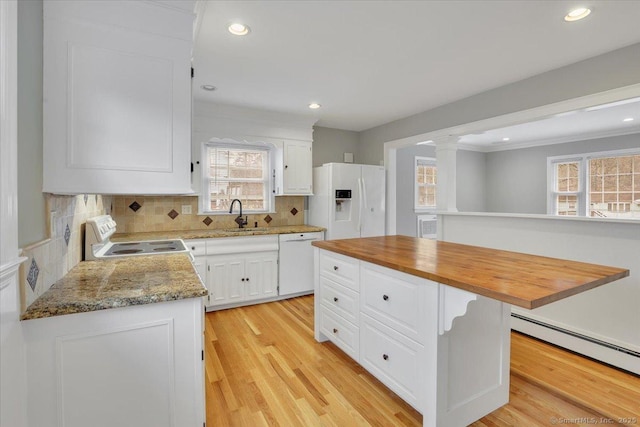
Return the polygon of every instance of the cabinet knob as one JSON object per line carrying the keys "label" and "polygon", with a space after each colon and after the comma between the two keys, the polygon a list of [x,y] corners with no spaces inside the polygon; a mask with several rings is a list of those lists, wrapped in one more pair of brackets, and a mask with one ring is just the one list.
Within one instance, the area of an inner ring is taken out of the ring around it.
{"label": "cabinet knob", "polygon": [[333,267],[334,271],[336,271],[340,268],[337,266],[335,266]]}
{"label": "cabinet knob", "polygon": [[249,278],[246,278],[247,283],[249,280]]}
{"label": "cabinet knob", "polygon": [[383,354],[383,356],[382,356],[385,361],[389,359],[389,356],[387,354]]}
{"label": "cabinet knob", "polygon": [[383,294],[383,300],[387,301],[389,298],[389,296],[385,294],[384,296]]}
{"label": "cabinet knob", "polygon": [[195,250],[195,246],[193,246],[192,245],[191,250]]}
{"label": "cabinet knob", "polygon": [[334,297],[333,300],[334,302],[338,302],[339,298],[338,300],[338,297]]}
{"label": "cabinet knob", "polygon": [[241,281],[244,282],[245,280],[245,278],[241,278]]}
{"label": "cabinet knob", "polygon": [[334,334],[338,332],[338,329],[334,328],[333,327],[333,332]]}
{"label": "cabinet knob", "polygon": [[285,165],[285,169],[289,168],[288,167],[288,165]]}

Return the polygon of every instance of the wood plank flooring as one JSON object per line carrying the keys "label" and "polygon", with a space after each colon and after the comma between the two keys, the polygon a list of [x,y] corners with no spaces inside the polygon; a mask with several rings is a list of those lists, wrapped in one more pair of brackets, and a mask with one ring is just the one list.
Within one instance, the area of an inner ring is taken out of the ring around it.
{"label": "wood plank flooring", "polygon": [[[317,343],[313,337],[313,295],[278,302],[207,313],[205,331],[207,427],[244,426],[250,427],[267,426],[422,426],[422,416],[331,343]],[[600,419],[613,420],[613,425],[640,425],[640,377],[604,365],[517,333],[512,333],[512,350],[510,403],[473,424],[478,427],[531,426],[572,425],[593,425],[592,418],[603,424]],[[636,422],[619,423],[618,418],[635,418]]]}

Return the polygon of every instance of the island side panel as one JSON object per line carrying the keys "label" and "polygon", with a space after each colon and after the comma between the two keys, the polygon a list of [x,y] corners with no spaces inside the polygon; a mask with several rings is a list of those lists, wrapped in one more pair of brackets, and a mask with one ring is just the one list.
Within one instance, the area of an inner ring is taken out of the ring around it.
{"label": "island side panel", "polygon": [[[450,330],[437,335],[437,419],[432,423],[423,422],[425,426],[466,426],[509,402],[510,322],[510,305],[505,303],[477,295],[477,299],[470,301],[464,314],[454,319]],[[456,302],[441,299],[438,309],[442,311],[446,309],[445,305]],[[448,286],[439,284],[441,295]]]}

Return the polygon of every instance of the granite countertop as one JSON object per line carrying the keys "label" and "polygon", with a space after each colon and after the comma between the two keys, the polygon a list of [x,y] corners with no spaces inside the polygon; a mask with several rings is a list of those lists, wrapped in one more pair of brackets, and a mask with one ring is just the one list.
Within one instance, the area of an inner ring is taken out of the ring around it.
{"label": "granite countertop", "polygon": [[171,239],[203,239],[227,237],[237,237],[257,235],[290,234],[326,231],[321,227],[306,225],[295,225],[293,226],[285,226],[263,227],[256,228],[248,227],[241,229],[244,231],[232,231],[237,229],[189,230],[167,231],[120,233],[113,235],[110,241],[117,242],[150,240]]}
{"label": "granite countertop", "polygon": [[402,236],[375,237],[311,242],[314,246],[454,287],[528,309],[536,308],[628,276],[629,269],[612,267],[580,262],[447,242]]}
{"label": "granite countertop", "polygon": [[111,259],[81,262],[29,306],[20,319],[25,320],[108,309],[207,296],[207,291],[200,280],[190,260],[189,254],[174,254],[124,257]]}

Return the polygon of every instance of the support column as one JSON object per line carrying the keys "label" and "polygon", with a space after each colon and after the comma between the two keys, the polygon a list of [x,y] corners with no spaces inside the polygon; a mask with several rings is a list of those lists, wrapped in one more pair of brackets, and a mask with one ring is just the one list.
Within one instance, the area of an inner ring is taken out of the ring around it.
{"label": "support column", "polygon": [[438,211],[457,211],[456,204],[456,158],[458,137],[452,136],[435,140],[436,150],[437,174],[436,205]]}

